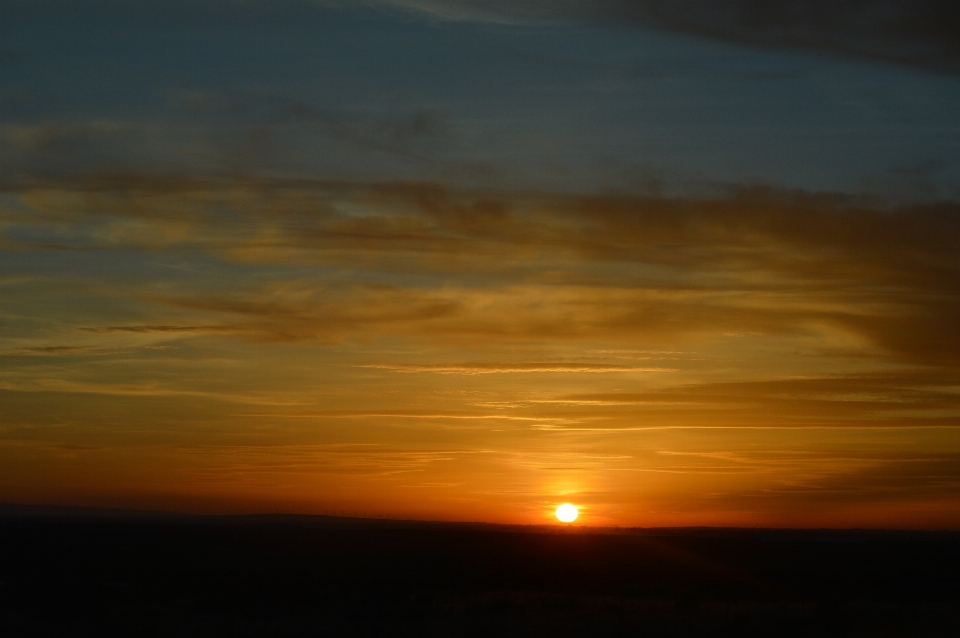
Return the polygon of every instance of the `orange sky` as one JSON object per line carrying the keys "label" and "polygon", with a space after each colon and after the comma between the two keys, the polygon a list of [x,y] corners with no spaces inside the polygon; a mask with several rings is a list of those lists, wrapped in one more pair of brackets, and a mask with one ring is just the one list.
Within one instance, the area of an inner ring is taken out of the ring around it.
{"label": "orange sky", "polygon": [[7,318],[22,327],[6,340],[0,499],[208,511],[356,512],[377,515],[533,523],[547,520],[558,502],[580,505],[582,523],[604,525],[957,526],[960,456],[956,256],[958,220],[952,209],[870,210],[857,202],[760,191],[720,200],[507,196],[450,192],[434,185],[143,181],[132,178],[91,187],[34,187],[14,193],[22,215],[83,229],[98,256],[134,251],[143,271],[21,276],[3,280]]}

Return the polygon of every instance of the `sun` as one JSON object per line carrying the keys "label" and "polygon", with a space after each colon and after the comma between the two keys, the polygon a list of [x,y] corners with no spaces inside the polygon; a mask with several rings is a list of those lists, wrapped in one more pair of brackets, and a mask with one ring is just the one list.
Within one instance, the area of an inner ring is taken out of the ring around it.
{"label": "sun", "polygon": [[566,523],[570,523],[576,520],[578,516],[578,510],[573,504],[565,503],[557,507],[556,512],[556,516],[559,521]]}

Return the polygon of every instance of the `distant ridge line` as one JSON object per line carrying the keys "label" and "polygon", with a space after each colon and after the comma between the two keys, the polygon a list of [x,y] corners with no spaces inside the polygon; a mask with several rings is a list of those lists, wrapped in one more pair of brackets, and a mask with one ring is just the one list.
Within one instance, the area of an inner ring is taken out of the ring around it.
{"label": "distant ridge line", "polygon": [[848,528],[784,528],[695,526],[681,527],[623,527],[578,525],[520,524],[377,518],[323,514],[277,513],[227,514],[198,514],[165,510],[148,510],[60,505],[0,503],[0,520],[54,520],[124,522],[176,522],[206,524],[299,524],[333,528],[403,529],[478,531],[506,533],[616,535],[660,537],[664,536],[754,538],[766,543],[856,544],[871,540],[914,539],[922,538],[960,541],[960,530],[916,530]]}

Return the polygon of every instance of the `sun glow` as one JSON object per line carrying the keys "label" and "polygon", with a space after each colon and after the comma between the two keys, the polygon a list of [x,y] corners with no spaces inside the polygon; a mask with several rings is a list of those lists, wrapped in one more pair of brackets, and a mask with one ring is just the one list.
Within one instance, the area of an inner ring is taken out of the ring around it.
{"label": "sun glow", "polygon": [[556,512],[556,518],[560,521],[566,523],[570,523],[576,520],[578,516],[578,510],[573,504],[565,503],[557,507]]}

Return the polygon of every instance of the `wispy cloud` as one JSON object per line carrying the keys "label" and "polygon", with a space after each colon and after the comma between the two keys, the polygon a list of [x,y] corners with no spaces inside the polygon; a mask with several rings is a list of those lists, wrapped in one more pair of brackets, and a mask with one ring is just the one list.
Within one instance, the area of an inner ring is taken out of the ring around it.
{"label": "wispy cloud", "polygon": [[89,351],[94,348],[91,346],[43,346],[19,348],[18,351],[20,352],[43,355],[72,355],[84,353]]}
{"label": "wispy cloud", "polygon": [[237,332],[237,329],[229,326],[212,325],[198,326],[152,325],[131,325],[127,326],[83,327],[78,329],[82,331],[100,334],[119,333],[132,333],[137,334],[162,333],[226,333]]}
{"label": "wispy cloud", "polygon": [[664,368],[637,367],[618,365],[582,363],[547,363],[478,363],[456,364],[363,364],[356,367],[380,369],[409,373],[429,373],[467,375],[529,373],[624,373],[647,372],[670,372],[676,370]]}
{"label": "wispy cloud", "polygon": [[252,394],[218,392],[144,383],[121,383],[78,381],[56,378],[0,379],[0,390],[9,392],[24,393],[101,395],[108,397],[164,397],[205,399],[219,402],[269,406],[284,405],[285,401],[278,401],[276,397]]}
{"label": "wispy cloud", "polygon": [[934,369],[915,369],[881,373],[739,382],[685,384],[634,393],[620,392],[562,396],[547,400],[536,399],[531,403],[574,407],[579,415],[591,417],[589,423],[570,424],[577,428],[681,428],[685,427],[730,428],[798,428],[821,427],[850,428],[960,428],[960,381],[956,374]]}
{"label": "wispy cloud", "polygon": [[362,420],[377,419],[447,420],[483,421],[490,420],[532,422],[564,422],[570,419],[520,415],[508,413],[488,414],[474,414],[458,412],[447,412],[441,413],[410,410],[406,411],[373,412],[352,410],[348,411],[261,413],[243,413],[232,415],[238,417],[292,419],[358,419]]}

